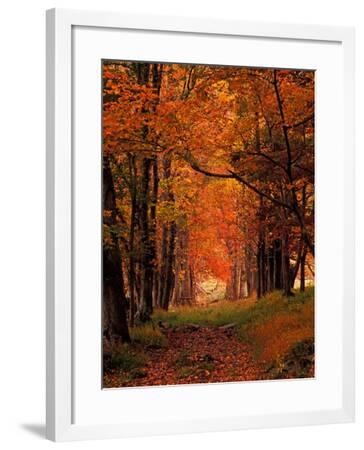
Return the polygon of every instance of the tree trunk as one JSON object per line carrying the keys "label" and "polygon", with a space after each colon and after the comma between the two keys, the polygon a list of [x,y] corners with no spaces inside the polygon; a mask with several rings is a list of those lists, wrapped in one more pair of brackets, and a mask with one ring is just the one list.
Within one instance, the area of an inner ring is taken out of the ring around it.
{"label": "tree trunk", "polygon": [[254,281],[254,275],[252,263],[252,252],[250,246],[245,247],[245,258],[246,278],[246,283],[247,295],[249,298],[252,294],[255,288]]}
{"label": "tree trunk", "polygon": [[152,160],[152,175],[153,183],[152,194],[152,198],[150,210],[150,224],[151,232],[150,230],[151,249],[154,262],[153,281],[153,305],[156,305],[158,301],[158,284],[159,278],[157,256],[157,232],[157,213],[158,191],[159,184],[158,165],[158,161],[156,155]]}
{"label": "tree trunk", "polygon": [[162,292],[161,302],[161,306],[164,310],[168,310],[169,305],[172,298],[175,282],[174,270],[175,256],[175,249],[176,229],[176,225],[173,221],[169,227],[169,237],[167,251],[167,258],[165,267],[164,288]]}
{"label": "tree trunk", "polygon": [[257,261],[257,286],[257,299],[260,299],[262,296],[262,273],[261,252],[262,254],[261,247],[261,243],[259,243],[258,246],[257,257],[256,255]]}
{"label": "tree trunk", "polygon": [[266,259],[265,244],[264,240],[261,236],[258,246],[257,261],[257,279],[258,283],[257,288],[257,297],[258,299],[262,297],[266,294],[267,290],[267,272]]}
{"label": "tree trunk", "polygon": [[240,285],[240,276],[241,278],[239,265],[235,259],[231,266],[231,272],[230,279],[227,290],[227,298],[230,300],[235,301],[239,299]]}
{"label": "tree trunk", "polygon": [[301,260],[303,245],[303,238],[302,236],[298,245],[297,255],[296,262],[294,266],[291,271],[291,288],[294,288],[295,281],[299,271]]}
{"label": "tree trunk", "polygon": [[291,289],[291,270],[290,266],[289,245],[288,234],[284,232],[284,236],[282,238],[282,268],[283,288],[284,296],[289,297],[294,295]]}
{"label": "tree trunk", "polygon": [[[159,274],[159,282],[158,303],[161,308],[167,310],[172,299],[175,283],[175,258],[176,260],[175,249],[176,235],[177,231],[175,221],[162,224],[162,231],[161,260]],[[174,194],[167,182],[171,176],[171,160],[169,156],[165,155],[162,160],[163,176],[163,180],[167,181],[165,189],[162,195],[162,200],[169,202],[172,205],[174,205]]]}
{"label": "tree trunk", "polygon": [[129,318],[131,327],[133,327],[136,310],[136,301],[135,297],[136,291],[136,278],[135,255],[135,230],[137,223],[137,171],[135,161],[135,155],[128,154],[130,182],[131,212],[129,239],[129,284],[130,306]]}
{"label": "tree trunk", "polygon": [[273,243],[274,253],[274,288],[280,291],[283,287],[282,270],[282,244],[281,239],[275,239]]}
{"label": "tree trunk", "polygon": [[268,262],[267,267],[268,265],[268,278],[267,291],[270,292],[274,290],[274,275],[275,277],[274,269],[275,271],[274,262],[274,251],[272,247],[270,245],[268,252]]}
{"label": "tree trunk", "polygon": [[[153,311],[153,296],[154,292],[153,287],[156,257],[156,249],[155,245],[156,235],[156,199],[158,192],[158,176],[156,155],[145,156],[142,161],[140,189],[140,204],[139,208],[140,234],[141,259],[140,270],[140,294],[138,314],[140,320],[144,322],[149,320]],[[161,83],[160,72],[157,64],[141,63],[137,65],[137,80],[140,85],[147,85],[151,80],[157,95],[156,102],[151,106],[142,106],[143,113],[153,113],[159,100],[160,87]],[[148,137],[148,126],[146,123],[142,129],[142,141]],[[150,197],[151,181],[151,170],[153,168],[153,185],[152,202]]]}
{"label": "tree trunk", "polygon": [[246,273],[244,260],[242,259],[240,263],[240,278],[239,295],[239,299],[244,299],[242,298],[246,297]]}
{"label": "tree trunk", "polygon": [[153,244],[150,237],[149,213],[149,199],[150,177],[150,171],[152,160],[148,157],[144,157],[142,163],[141,195],[140,206],[140,219],[141,241],[141,296],[138,314],[141,321],[144,322],[149,320],[153,311],[153,284],[154,256],[155,256]]}
{"label": "tree trunk", "polygon": [[120,251],[118,235],[110,229],[116,224],[117,215],[114,186],[109,159],[104,156],[103,165],[103,211],[111,214],[104,214],[104,225],[109,226],[111,237],[111,242],[103,243],[103,323],[104,331],[109,337],[116,336],[124,342],[130,342],[130,338],[127,324],[126,311],[126,300],[124,286],[122,261]]}
{"label": "tree trunk", "polygon": [[307,250],[305,247],[301,257],[300,274],[300,291],[303,292],[305,291],[305,270],[306,260]]}
{"label": "tree trunk", "polygon": [[[266,291],[267,278],[266,267],[266,260],[265,237],[265,225],[264,225],[266,218],[264,207],[263,197],[261,195],[260,200],[260,207],[257,214],[259,222],[259,233],[257,255],[257,272],[258,270],[257,279],[258,283],[257,288],[257,297],[258,299],[265,295]],[[256,138],[259,138],[259,134],[256,130]],[[260,144],[258,149],[260,152]]]}
{"label": "tree trunk", "polygon": [[175,276],[175,285],[173,303],[177,305],[189,305],[194,303],[195,297],[193,269],[189,261],[188,248],[188,231],[185,229],[179,229],[177,235],[176,263]]}
{"label": "tree trunk", "polygon": [[162,308],[165,286],[166,288],[166,284],[167,268],[166,270],[168,255],[168,233],[169,229],[168,224],[163,224],[162,229],[161,246],[161,250],[160,259],[161,259],[159,271],[159,278],[158,301],[158,306]]}

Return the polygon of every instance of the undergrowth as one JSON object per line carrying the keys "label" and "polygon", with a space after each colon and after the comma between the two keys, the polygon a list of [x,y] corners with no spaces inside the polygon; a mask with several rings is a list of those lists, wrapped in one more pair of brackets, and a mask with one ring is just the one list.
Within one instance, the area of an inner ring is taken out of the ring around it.
{"label": "undergrowth", "polygon": [[[104,368],[110,375],[117,372],[121,383],[128,383],[134,379],[145,377],[149,358],[148,350],[162,351],[168,344],[167,338],[162,330],[169,327],[174,328],[191,323],[203,327],[217,327],[232,324],[238,338],[250,345],[256,362],[265,368],[268,379],[310,377],[314,376],[314,288],[310,287],[304,293],[296,292],[294,297],[286,298],[278,291],[268,294],[260,300],[248,299],[234,302],[222,301],[207,307],[196,306],[175,308],[169,311],[156,310],[153,315],[152,322],[135,327],[130,329],[131,344],[113,344],[104,355]],[[198,361],[191,361],[188,352],[179,355],[174,363],[181,379],[200,373],[212,371],[215,365],[204,353]]]}
{"label": "undergrowth", "polygon": [[151,324],[144,324],[130,329],[131,344],[126,343],[122,344],[118,343],[110,344],[107,352],[104,352],[104,372],[113,372],[117,371],[123,382],[128,382],[134,379],[143,377],[147,374],[144,369],[148,362],[148,350],[164,348],[167,344],[167,339],[162,333],[160,329]]}
{"label": "undergrowth", "polygon": [[159,327],[148,323],[143,325],[136,327],[130,329],[130,335],[132,342],[141,346],[145,348],[161,348],[167,346],[167,339],[162,333]]}
{"label": "undergrowth", "polygon": [[114,347],[110,353],[108,353],[104,356],[104,360],[105,368],[109,370],[113,370],[117,369],[128,372],[139,368],[145,365],[147,359],[145,354],[140,351],[138,351],[127,344],[122,344]]}
{"label": "undergrowth", "polygon": [[[255,359],[266,366],[270,374],[286,374],[287,365],[285,362],[288,354],[293,351],[302,342],[314,342],[314,287],[309,287],[302,293],[296,291],[294,296],[289,298],[283,297],[279,290],[268,294],[260,300],[254,301],[250,299],[233,302],[224,301],[208,307],[180,307],[168,312],[162,311],[155,312],[153,319],[175,327],[189,323],[201,326],[216,327],[234,323],[237,334],[240,339],[250,344],[254,352]],[[308,372],[314,372],[309,367]]]}

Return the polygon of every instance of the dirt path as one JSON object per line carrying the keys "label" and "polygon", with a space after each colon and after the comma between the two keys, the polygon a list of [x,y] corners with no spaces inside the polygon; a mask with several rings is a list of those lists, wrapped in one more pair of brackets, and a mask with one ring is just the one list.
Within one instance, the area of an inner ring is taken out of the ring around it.
{"label": "dirt path", "polygon": [[[251,349],[237,338],[233,327],[208,328],[191,325],[184,325],[179,327],[163,330],[169,344],[165,347],[148,349],[147,353],[149,360],[147,366],[141,371],[138,378],[118,384],[124,386],[143,386],[166,385],[255,380],[264,378],[264,372],[254,361]],[[116,381],[114,377],[114,386]]]}

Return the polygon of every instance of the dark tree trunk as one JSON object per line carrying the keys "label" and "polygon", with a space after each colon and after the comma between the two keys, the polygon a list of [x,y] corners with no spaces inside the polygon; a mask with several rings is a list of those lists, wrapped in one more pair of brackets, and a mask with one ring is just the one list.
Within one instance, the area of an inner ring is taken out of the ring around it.
{"label": "dark tree trunk", "polygon": [[156,305],[158,300],[158,284],[159,279],[157,257],[157,237],[156,233],[157,227],[157,213],[158,191],[159,183],[158,166],[158,162],[157,157],[153,157],[152,162],[152,176],[153,182],[152,195],[152,199],[150,211],[151,235],[151,248],[154,262],[153,281],[153,304]]}
{"label": "dark tree trunk", "polygon": [[289,297],[294,295],[291,289],[291,270],[290,266],[289,245],[288,235],[289,234],[285,233],[282,239],[282,268],[283,288],[284,296]]}
{"label": "dark tree trunk", "polygon": [[[139,207],[139,214],[138,214],[140,234],[140,287],[138,311],[137,314],[140,321],[148,321],[153,311],[153,259],[154,255],[153,250],[153,245],[150,239],[149,207],[150,199],[150,174],[153,158],[147,156],[142,159],[141,168],[140,193],[138,197]],[[147,63],[141,63],[137,65],[137,79],[139,84],[144,85],[148,84],[150,77],[151,65]],[[144,125],[142,131],[142,139],[146,138],[148,134],[148,126]],[[148,111],[143,106],[143,113]]]}
{"label": "dark tree trunk", "polygon": [[251,281],[251,275],[250,266],[246,265],[246,283],[247,297],[249,297],[250,296],[252,292]]}
{"label": "dark tree trunk", "polygon": [[257,287],[257,299],[259,299],[261,298],[263,294],[262,293],[263,289],[262,288],[262,265],[261,256],[262,250],[261,251],[261,246],[260,242],[258,246],[257,259],[257,282],[258,280]]}
{"label": "dark tree trunk", "polygon": [[169,229],[168,224],[163,224],[162,228],[161,247],[160,259],[161,259],[159,271],[159,278],[158,301],[158,306],[162,308],[164,292],[166,286],[166,282],[167,268],[166,270],[168,255],[168,231]]}
{"label": "dark tree trunk", "polygon": [[[266,218],[264,207],[263,197],[261,195],[260,200],[260,207],[258,213],[257,213],[259,221],[259,236],[257,254],[257,282],[258,280],[257,289],[257,297],[258,299],[265,295],[266,291],[267,280],[266,261],[265,231],[264,225]],[[259,143],[259,134],[256,130],[256,137]],[[258,149],[260,152],[260,144]]]}
{"label": "dark tree trunk", "polygon": [[299,271],[301,260],[303,245],[303,238],[301,238],[299,243],[298,246],[296,262],[294,266],[291,271],[291,288],[294,288],[295,281]]}
{"label": "dark tree trunk", "polygon": [[235,241],[228,240],[226,244],[227,245],[229,257],[231,262],[230,273],[230,277],[227,284],[226,291],[226,298],[229,300],[235,301],[239,299],[241,290],[242,267],[242,263],[240,254]]}
{"label": "dark tree trunk", "polygon": [[174,270],[175,256],[175,249],[176,229],[176,225],[173,221],[169,227],[169,237],[167,249],[167,256],[165,268],[165,275],[164,288],[162,292],[161,303],[161,307],[167,311],[172,298],[175,282]]}
{"label": "dark tree trunk", "polygon": [[135,296],[137,288],[136,283],[136,274],[135,255],[136,251],[135,246],[135,234],[137,222],[137,171],[135,161],[135,155],[129,154],[128,157],[130,180],[131,214],[129,236],[129,285],[130,305],[129,318],[131,327],[133,327],[136,310],[136,298]]}
{"label": "dark tree trunk", "polygon": [[257,297],[258,299],[262,297],[266,294],[267,290],[267,273],[268,275],[266,264],[266,259],[265,244],[264,240],[261,236],[258,246],[257,261],[257,279],[258,283],[257,288]]}
{"label": "dark tree trunk", "polygon": [[275,274],[274,259],[274,251],[272,247],[269,247],[268,254],[268,278],[267,291],[270,292],[274,290],[274,278]]}
{"label": "dark tree trunk", "polygon": [[267,259],[266,250],[265,239],[263,235],[262,239],[261,258],[261,266],[262,286],[262,293],[263,297],[266,294],[267,290],[267,267],[266,263]]}
{"label": "dark tree trunk", "polygon": [[282,247],[281,240],[279,239],[275,239],[273,243],[274,255],[274,288],[280,291],[283,287],[282,272]]}
{"label": "dark tree trunk", "polygon": [[173,303],[177,305],[189,305],[194,303],[195,299],[194,278],[193,269],[189,261],[188,250],[188,231],[185,229],[179,229],[177,233],[176,263],[175,276],[175,285]]}
{"label": "dark tree trunk", "polygon": [[307,250],[305,247],[302,253],[300,268],[300,291],[303,292],[305,291],[305,270],[306,260]]}
{"label": "dark tree trunk", "polygon": [[[103,243],[103,324],[104,330],[110,337],[115,336],[119,338],[124,342],[130,342],[130,338],[127,324],[126,311],[126,300],[124,288],[123,271],[118,235],[110,229],[111,239],[111,243]],[[103,164],[103,210],[112,213],[104,215],[104,224],[111,228],[116,224],[117,215],[116,206],[114,185],[110,165],[108,158],[104,157]]]}
{"label": "dark tree trunk", "polygon": [[[300,291],[303,292],[305,291],[305,270],[307,251],[307,244],[302,243],[300,259],[301,259],[300,264],[301,269],[300,274]],[[302,189],[302,200],[304,215],[306,211],[307,202],[306,191],[306,184],[305,184]],[[303,236],[302,240],[303,242],[304,238]]]}
{"label": "dark tree trunk", "polygon": [[240,278],[239,295],[239,299],[241,299],[245,297],[246,295],[246,274],[244,261],[242,260],[240,264]]}
{"label": "dark tree trunk", "polygon": [[250,246],[247,246],[245,250],[245,258],[246,278],[246,282],[247,296],[249,297],[253,294],[255,287],[254,280],[254,276],[252,256],[252,251]]}
{"label": "dark tree trunk", "polygon": [[[281,120],[281,126],[286,149],[286,161],[287,161],[285,170],[290,184],[294,184],[293,173],[293,168],[292,149],[289,134],[289,127],[286,122],[283,102],[280,91],[280,83],[277,75],[278,71],[274,68],[273,75],[273,84],[279,112]],[[290,193],[292,210],[297,219],[302,231],[303,238],[313,257],[315,253],[315,247],[306,229],[304,217],[305,215],[304,206],[301,210],[295,190],[291,190]]]}
{"label": "dark tree trunk", "polygon": [[[157,257],[156,244],[156,212],[158,193],[158,163],[156,154],[151,156],[146,156],[142,159],[140,198],[140,211],[139,218],[140,224],[141,244],[140,297],[138,314],[141,321],[146,321],[150,319],[153,311],[153,297],[156,302],[157,293],[154,287],[157,279],[156,261]],[[154,113],[159,100],[162,78],[162,65],[156,64],[140,63],[137,67],[137,75],[138,83],[142,85],[147,85],[152,81],[152,86],[156,94],[156,99],[151,106],[143,106],[143,112],[148,113]],[[142,130],[142,140],[147,139],[149,131],[147,123]],[[153,185],[151,182],[152,177]]]}
{"label": "dark tree trunk", "polygon": [[242,267],[240,255],[238,256],[236,263],[236,289],[235,294],[236,300],[239,300],[241,298],[242,284]]}
{"label": "dark tree trunk", "polygon": [[[163,224],[162,229],[161,261],[159,273],[159,280],[158,303],[161,308],[167,310],[172,299],[175,283],[175,258],[176,226],[175,222],[174,221]],[[171,176],[171,160],[169,156],[165,155],[162,160],[163,176],[163,180],[169,180]],[[167,181],[165,191],[162,195],[162,200],[169,202],[172,206],[174,203],[174,195]]]}
{"label": "dark tree trunk", "polygon": [[235,260],[232,264],[230,271],[230,278],[227,287],[227,294],[226,296],[228,300],[235,301],[238,299],[239,285],[239,278],[240,278],[236,261]]}
{"label": "dark tree trunk", "polygon": [[[152,202],[150,212],[151,232],[150,230],[151,248],[154,263],[153,278],[152,282],[153,284],[152,288],[153,292],[153,304],[156,305],[159,300],[159,274],[157,256],[157,208],[159,184],[158,162],[158,158],[155,154],[152,158],[152,177],[153,181],[152,196]],[[153,88],[157,96],[157,97],[152,107],[152,111],[154,112],[160,100],[160,95],[162,82],[163,64],[154,64],[151,66],[152,82]]]}
{"label": "dark tree trunk", "polygon": [[150,320],[150,317],[153,311],[153,284],[154,256],[155,256],[153,243],[150,236],[149,209],[150,170],[152,161],[151,158],[145,157],[142,162],[141,194],[140,207],[140,219],[141,241],[141,296],[139,308],[139,318],[142,322]]}

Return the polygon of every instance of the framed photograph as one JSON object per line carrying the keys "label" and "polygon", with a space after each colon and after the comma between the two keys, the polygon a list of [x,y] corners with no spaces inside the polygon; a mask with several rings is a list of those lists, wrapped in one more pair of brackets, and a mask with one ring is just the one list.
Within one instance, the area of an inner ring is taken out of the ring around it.
{"label": "framed photograph", "polygon": [[55,441],[346,422],[354,420],[354,32],[352,28],[242,22],[64,10],[47,11],[47,437]]}

